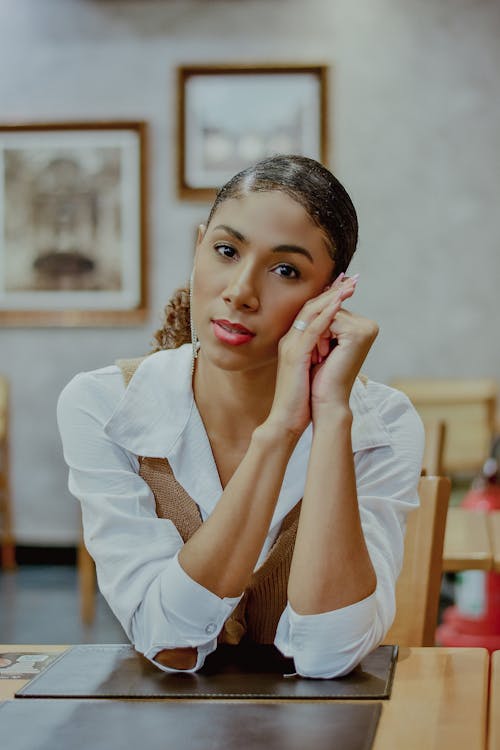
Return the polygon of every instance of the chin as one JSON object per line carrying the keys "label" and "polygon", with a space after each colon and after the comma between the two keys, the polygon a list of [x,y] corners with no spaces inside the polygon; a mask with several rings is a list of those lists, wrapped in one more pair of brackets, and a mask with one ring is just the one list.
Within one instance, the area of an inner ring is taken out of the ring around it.
{"label": "chin", "polygon": [[272,365],[277,363],[277,353],[265,356],[259,356],[254,352],[250,352],[247,345],[229,347],[222,344],[214,344],[205,345],[201,344],[200,350],[200,354],[213,366],[229,372],[238,372],[258,369]]}

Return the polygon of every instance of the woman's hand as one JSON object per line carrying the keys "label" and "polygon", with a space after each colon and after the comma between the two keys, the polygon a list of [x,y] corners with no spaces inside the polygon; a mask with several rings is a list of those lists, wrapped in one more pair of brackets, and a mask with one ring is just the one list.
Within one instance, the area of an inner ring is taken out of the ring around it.
{"label": "woman's hand", "polygon": [[352,279],[345,279],[341,284],[343,273],[330,288],[315,298],[308,300],[296,316],[295,321],[303,321],[306,326],[303,331],[293,327],[280,339],[276,387],[273,403],[267,422],[277,425],[299,438],[311,420],[311,373],[317,371],[321,353],[325,356],[328,349],[328,343],[332,338],[331,328],[344,300],[353,294],[356,281]]}
{"label": "woman's hand", "polygon": [[353,384],[372,345],[378,334],[378,325],[373,321],[341,308],[336,313],[332,321],[323,331],[319,339],[312,369],[311,396],[312,417],[314,422],[319,414],[335,405],[347,405]]}

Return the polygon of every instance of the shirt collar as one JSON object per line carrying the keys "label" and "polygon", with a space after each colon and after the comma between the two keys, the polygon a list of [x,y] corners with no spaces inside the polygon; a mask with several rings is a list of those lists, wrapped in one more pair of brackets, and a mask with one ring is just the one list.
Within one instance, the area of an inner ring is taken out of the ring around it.
{"label": "shirt collar", "polygon": [[[105,433],[119,445],[139,456],[167,457],[176,477],[193,499],[208,513],[213,509],[222,491],[215,463],[203,423],[194,401],[192,389],[192,349],[189,343],[175,349],[163,350],[145,358],[138,367],[116,408],[104,428]],[[353,416],[351,436],[353,452],[376,447],[390,445],[390,435],[379,414],[375,404],[371,403],[369,385],[357,378],[351,391],[350,406]],[[281,520],[284,516],[303,495],[305,485],[307,464],[312,438],[312,428],[310,424],[298,442],[288,464],[271,526]],[[202,465],[209,471],[198,471]]]}
{"label": "shirt collar", "polygon": [[137,455],[152,457],[167,457],[182,434],[191,415],[194,404],[191,371],[191,344],[186,344],[176,349],[162,350],[143,359],[130,381],[120,401],[104,427],[105,433],[118,444]]}

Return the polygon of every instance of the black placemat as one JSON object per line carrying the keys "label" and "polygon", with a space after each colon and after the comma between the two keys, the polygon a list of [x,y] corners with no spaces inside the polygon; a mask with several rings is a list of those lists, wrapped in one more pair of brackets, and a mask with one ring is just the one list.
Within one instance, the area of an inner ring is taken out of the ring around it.
{"label": "black placemat", "polygon": [[163,697],[182,698],[231,698],[364,699],[389,698],[397,654],[397,646],[381,646],[367,656],[355,670],[345,677],[325,680],[283,676],[294,672],[293,660],[283,657],[274,646],[221,646],[208,657],[202,670],[196,673],[166,673],[157,668],[129,645],[77,645],[63,653],[55,662],[16,693],[17,698],[159,698]]}
{"label": "black placemat", "polygon": [[106,701],[46,700],[10,701],[0,704],[0,723],[2,739],[9,750],[141,750],[262,750],[303,750],[306,746],[319,750],[369,750],[372,746],[381,710],[381,703],[321,703],[289,703],[275,704],[184,702],[140,701]]}

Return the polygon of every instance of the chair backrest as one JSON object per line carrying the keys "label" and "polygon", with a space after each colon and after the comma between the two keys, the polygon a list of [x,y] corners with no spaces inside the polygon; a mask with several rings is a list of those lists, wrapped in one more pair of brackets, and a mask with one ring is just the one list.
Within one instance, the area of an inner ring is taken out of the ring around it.
{"label": "chair backrest", "polygon": [[485,378],[451,379],[417,379],[410,378],[394,380],[391,384],[408,395],[424,422],[441,421],[446,422],[446,443],[444,451],[444,474],[464,473],[468,474],[477,472],[488,457],[495,432],[498,384],[494,379]]}
{"label": "chair backrest", "polygon": [[442,559],[446,520],[451,484],[449,478],[426,476],[420,478],[419,487],[420,507],[410,514],[407,526],[403,566],[396,587],[396,618],[385,639],[385,643],[394,643],[404,646],[433,646],[438,612],[442,567]]}
{"label": "chair backrest", "polygon": [[446,425],[444,421],[440,420],[424,421],[425,439],[425,443],[422,467],[422,474],[430,476],[442,476],[445,474],[444,467],[444,456],[446,433]]}
{"label": "chair backrest", "polygon": [[0,375],[0,446],[6,442],[7,438],[8,407],[9,397],[9,388],[8,381],[4,376]]}
{"label": "chair backrest", "polygon": [[6,377],[0,374],[0,532],[4,524],[4,507],[6,502],[5,495],[8,491],[9,449],[9,382]]}

